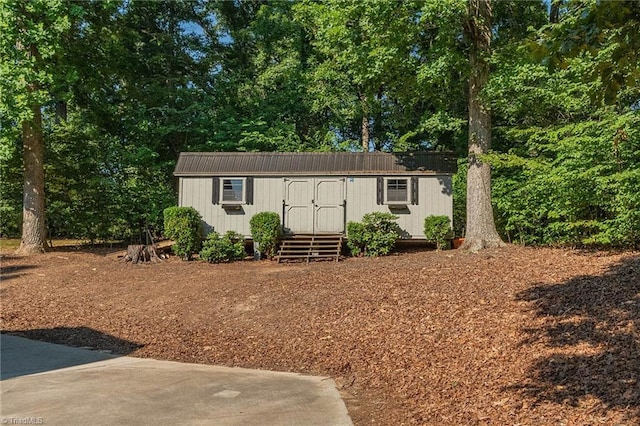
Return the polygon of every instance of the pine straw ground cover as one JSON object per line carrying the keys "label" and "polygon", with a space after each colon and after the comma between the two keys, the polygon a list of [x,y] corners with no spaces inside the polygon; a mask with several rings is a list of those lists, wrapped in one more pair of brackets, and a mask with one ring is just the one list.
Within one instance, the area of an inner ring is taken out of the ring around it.
{"label": "pine straw ground cover", "polygon": [[587,253],[554,249],[532,249],[513,246],[474,254],[459,251],[406,253],[378,259],[347,259],[338,263],[278,264],[268,261],[215,265],[171,259],[156,265],[128,265],[98,253],[54,252],[31,258],[2,257],[2,330],[31,338],[158,359],[288,371],[331,376],[336,380],[355,424],[502,425],[640,425],[640,254]]}

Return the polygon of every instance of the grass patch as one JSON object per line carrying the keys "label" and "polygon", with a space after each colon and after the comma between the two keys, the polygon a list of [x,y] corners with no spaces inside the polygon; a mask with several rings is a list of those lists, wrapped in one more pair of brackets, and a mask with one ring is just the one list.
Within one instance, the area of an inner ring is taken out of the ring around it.
{"label": "grass patch", "polygon": [[19,247],[21,239],[0,238],[0,250],[5,251],[10,251],[15,250]]}
{"label": "grass patch", "polygon": [[[102,246],[107,247],[120,246],[124,244],[120,241],[109,241],[97,243],[92,246],[89,241],[80,239],[69,239],[59,238],[57,239],[47,240],[47,242],[53,249],[69,247],[98,247]],[[15,251],[20,245],[21,239],[17,238],[0,238],[0,251],[7,252]]]}

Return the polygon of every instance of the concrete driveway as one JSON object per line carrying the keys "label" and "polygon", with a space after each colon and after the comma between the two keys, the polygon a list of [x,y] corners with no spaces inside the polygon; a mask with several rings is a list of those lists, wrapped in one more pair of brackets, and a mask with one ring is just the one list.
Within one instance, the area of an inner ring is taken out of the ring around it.
{"label": "concrete driveway", "polygon": [[352,425],[348,413],[332,379],[296,374],[182,363],[116,356],[99,352],[34,341],[14,336],[0,335],[1,392],[0,421],[4,424],[97,425],[132,424],[141,425],[176,424],[199,425]]}

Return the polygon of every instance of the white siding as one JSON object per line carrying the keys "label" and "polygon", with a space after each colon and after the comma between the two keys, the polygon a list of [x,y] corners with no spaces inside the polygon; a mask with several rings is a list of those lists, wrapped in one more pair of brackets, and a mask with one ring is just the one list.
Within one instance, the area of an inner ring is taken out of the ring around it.
{"label": "white siding", "polygon": [[[376,211],[393,213],[399,216],[398,223],[406,233],[406,238],[424,238],[423,229],[424,218],[429,215],[445,215],[452,218],[451,176],[443,175],[439,176],[419,176],[419,205],[408,205],[405,210],[390,209],[388,205],[377,205],[377,188],[376,177],[346,177],[346,221],[360,221],[364,214]],[[179,187],[179,206],[192,206],[202,214],[206,232],[213,230],[222,233],[232,230],[250,237],[249,221],[254,214],[265,211],[273,211],[282,216],[282,204],[284,197],[284,177],[254,177],[253,205],[242,205],[242,210],[224,210],[221,205],[212,203],[213,178],[191,177],[181,177]]]}
{"label": "white siding", "polygon": [[406,209],[392,209],[387,205],[377,205],[377,188],[376,177],[348,177],[347,182],[347,221],[360,221],[365,213],[376,212],[391,212],[399,217],[398,224],[406,233],[405,238],[419,239],[424,238],[424,218],[429,215],[445,215],[452,218],[452,203],[451,186],[452,180],[451,176],[441,175],[443,176],[419,176],[418,185],[419,192],[417,205],[407,205]]}
{"label": "white siding", "polygon": [[181,178],[179,202],[181,206],[190,206],[195,208],[202,216],[205,227],[205,232],[216,231],[222,234],[231,229],[246,236],[251,236],[249,221],[254,214],[265,211],[272,211],[282,215],[283,185],[283,178],[254,178],[254,205],[241,205],[241,210],[226,210],[219,204],[213,204],[212,196],[213,188],[213,178]]}

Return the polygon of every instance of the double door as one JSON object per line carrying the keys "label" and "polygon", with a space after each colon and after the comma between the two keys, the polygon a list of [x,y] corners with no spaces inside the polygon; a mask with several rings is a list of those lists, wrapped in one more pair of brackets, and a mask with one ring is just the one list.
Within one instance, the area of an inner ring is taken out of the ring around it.
{"label": "double door", "polygon": [[286,232],[296,234],[332,234],[345,233],[345,178],[284,178],[284,187],[284,224]]}

